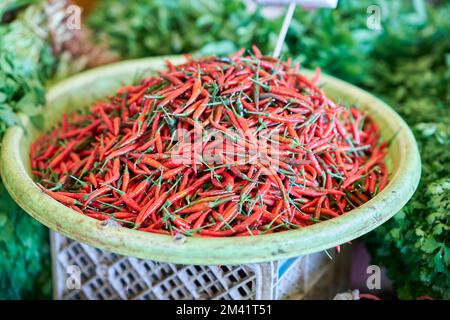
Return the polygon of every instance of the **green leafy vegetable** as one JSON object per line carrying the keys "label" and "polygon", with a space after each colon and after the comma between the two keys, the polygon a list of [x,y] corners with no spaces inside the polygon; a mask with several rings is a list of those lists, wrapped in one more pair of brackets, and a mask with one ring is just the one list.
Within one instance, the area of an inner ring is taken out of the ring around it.
{"label": "green leafy vegetable", "polygon": [[443,8],[438,11],[428,9],[426,22],[408,23],[397,21],[397,28],[392,28],[378,38],[378,43],[372,56],[378,62],[373,69],[373,78],[378,80],[366,84],[371,90],[385,98],[402,115],[412,128],[420,148],[422,163],[422,178],[418,189],[411,200],[398,215],[368,236],[377,262],[388,266],[389,275],[393,278],[399,297],[410,299],[422,295],[429,295],[435,298],[450,299],[449,213],[450,205],[450,94],[448,88],[450,77],[450,66],[446,58],[450,50],[450,24],[448,20],[448,11]]}
{"label": "green leafy vegetable", "polygon": [[48,231],[39,223],[30,217],[18,207],[16,203],[12,200],[2,184],[0,184],[0,295],[0,299],[17,299],[31,297],[49,297],[51,288],[50,278],[51,274],[50,265],[50,257],[48,241]]}
{"label": "green leafy vegetable", "polygon": [[[18,119],[15,112],[22,112],[31,116],[36,115],[39,111],[39,106],[43,105],[45,98],[44,82],[49,79],[55,62],[53,58],[48,40],[44,32],[44,36],[40,35],[41,25],[45,17],[42,13],[42,6],[34,5],[26,8],[16,20],[6,24],[0,24],[0,129],[0,138],[7,127],[17,123]],[[22,6],[25,1],[21,1]],[[4,11],[0,8],[0,13]],[[8,5],[8,1],[4,4]],[[12,6],[10,1],[9,5]]]}
{"label": "green leafy vegetable", "polygon": [[122,0],[107,0],[100,3],[96,11],[89,19],[89,24],[98,34],[99,38],[107,37],[111,48],[127,58],[178,53],[189,53],[200,50],[204,54],[226,54],[234,52],[241,47],[248,47],[254,42],[264,49],[273,48],[279,21],[275,21],[275,27],[270,27],[273,23],[262,16],[259,10],[249,14],[243,1],[239,0],[218,1],[202,0],[179,0],[169,1],[157,0],[153,1],[141,0],[132,1]]}
{"label": "green leafy vegetable", "polygon": [[[35,1],[8,1],[0,3],[0,22],[7,19],[2,19],[4,15],[14,13],[18,17],[7,23],[0,24],[0,138],[7,127],[19,123],[19,119],[16,112],[22,112],[30,116],[36,116],[39,112],[39,106],[44,103],[45,91],[44,82],[50,77],[54,63],[53,58],[48,40],[40,35],[40,26],[44,18],[41,5],[28,5]],[[47,229],[33,219],[20,209],[11,198],[0,180],[0,299],[17,299],[27,297],[49,297],[51,288],[50,283],[50,263],[48,233]],[[15,12],[19,8],[25,11]]]}

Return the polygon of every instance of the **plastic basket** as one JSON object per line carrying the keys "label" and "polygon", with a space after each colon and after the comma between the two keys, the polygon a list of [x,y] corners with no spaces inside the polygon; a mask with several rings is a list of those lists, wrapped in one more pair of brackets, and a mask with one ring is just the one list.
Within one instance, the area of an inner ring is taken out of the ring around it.
{"label": "plastic basket", "polygon": [[[289,258],[321,251],[348,242],[374,229],[398,212],[413,194],[420,178],[420,159],[414,136],[404,121],[388,106],[368,93],[336,78],[323,75],[320,84],[326,84],[324,89],[331,98],[351,104],[356,103],[369,114],[380,127],[380,132],[384,139],[390,141],[387,162],[390,174],[390,181],[386,188],[367,203],[341,216],[300,229],[248,237],[223,237],[212,239],[201,237],[193,237],[183,243],[178,243],[170,236],[117,227],[80,214],[58,202],[41,191],[32,180],[28,157],[30,143],[43,132],[53,127],[61,118],[62,113],[67,112],[71,113],[90,105],[99,98],[109,95],[125,83],[132,83],[140,75],[144,76],[163,69],[164,61],[169,58],[173,63],[183,62],[182,57],[155,57],[121,62],[93,69],[71,77],[53,86],[47,93],[47,103],[42,112],[43,116],[42,126],[36,127],[24,116],[22,125],[8,128],[3,139],[0,164],[3,183],[13,198],[26,212],[46,226],[71,238],[104,250],[113,251],[123,255],[174,263],[202,265],[223,264],[239,264],[256,263]],[[302,74],[311,78],[314,72],[302,70]]]}
{"label": "plastic basket", "polygon": [[[123,256],[86,245],[63,236],[57,233],[51,232],[52,246],[54,299],[88,299],[92,300],[113,299],[158,299],[162,300],[207,299],[241,300],[278,299],[332,299],[338,292],[348,288],[349,281],[350,251],[347,247],[338,254],[332,249],[332,259],[324,252],[307,255],[291,259],[266,263],[232,266],[210,266],[169,264]],[[74,278],[73,270],[79,270],[78,279]],[[69,285],[68,281],[79,281],[74,285]]]}

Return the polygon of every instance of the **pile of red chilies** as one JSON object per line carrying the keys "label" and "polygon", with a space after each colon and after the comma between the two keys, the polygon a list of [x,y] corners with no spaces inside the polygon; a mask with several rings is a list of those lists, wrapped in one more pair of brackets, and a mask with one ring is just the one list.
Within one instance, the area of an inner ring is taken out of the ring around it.
{"label": "pile of red chilies", "polygon": [[[149,232],[211,237],[257,235],[299,228],[342,215],[366,202],[384,188],[389,179],[384,159],[387,143],[381,142],[377,125],[359,109],[338,104],[329,99],[317,85],[318,74],[311,80],[300,74],[298,65],[263,56],[255,46],[245,57],[243,49],[229,58],[211,57],[197,60],[189,58],[187,63],[175,66],[168,62],[168,70],[145,79],[138,85],[121,87],[115,96],[96,103],[87,114],[64,115],[61,124],[50,133],[39,138],[31,147],[31,161],[33,172],[42,190],[54,199],[86,216],[101,220],[113,219],[123,226]],[[225,140],[233,147],[233,152],[219,148]],[[214,155],[214,162],[204,160],[206,155]],[[199,143],[191,143],[194,135]],[[266,148],[271,142],[276,148]],[[185,160],[180,162],[180,150]]]}

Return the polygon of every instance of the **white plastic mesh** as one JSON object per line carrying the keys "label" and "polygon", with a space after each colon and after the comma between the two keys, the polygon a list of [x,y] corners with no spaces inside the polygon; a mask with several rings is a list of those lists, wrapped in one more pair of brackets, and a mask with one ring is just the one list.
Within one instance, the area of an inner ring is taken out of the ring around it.
{"label": "white plastic mesh", "polygon": [[[91,247],[69,239],[52,231],[52,246],[54,281],[54,295],[56,299],[96,300],[113,299],[156,299],[160,300],[213,299],[236,300],[271,299],[296,299],[308,297],[331,299],[339,290],[345,290],[348,283],[344,276],[349,269],[331,260],[323,253],[312,254],[291,260],[288,268],[284,267],[283,272],[279,273],[282,262],[276,262],[236,266],[209,266],[169,264],[123,256]],[[79,271],[79,286],[67,285],[73,275],[69,270],[75,266]],[[337,283],[340,287],[336,288]]]}
{"label": "white plastic mesh", "polygon": [[[52,237],[52,248],[56,275],[54,283],[56,299],[158,299],[163,300],[172,299],[176,300],[193,299],[225,299],[242,300],[253,299],[257,298],[256,283],[262,281],[255,270],[259,267],[254,265],[236,266],[213,266],[179,265],[163,263],[122,256],[85,245],[54,233]],[[67,270],[74,266],[79,267],[79,288],[68,288],[66,279],[72,275]]]}

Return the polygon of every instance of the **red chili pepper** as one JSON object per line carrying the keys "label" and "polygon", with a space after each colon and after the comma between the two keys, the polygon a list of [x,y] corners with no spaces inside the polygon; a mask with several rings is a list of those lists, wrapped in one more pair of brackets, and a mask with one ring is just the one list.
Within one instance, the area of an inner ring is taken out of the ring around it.
{"label": "red chili pepper", "polygon": [[183,165],[178,167],[177,167],[167,171],[162,175],[162,179],[164,180],[168,180],[172,178],[182,172],[187,169],[187,167]]}
{"label": "red chili pepper", "polygon": [[111,177],[103,182],[102,184],[107,185],[105,184],[110,184],[116,181],[120,178],[120,169],[121,163],[118,157],[114,161],[113,166],[112,173]]}
{"label": "red chili pepper", "polygon": [[205,174],[205,175],[198,179],[194,184],[187,188],[169,197],[168,202],[172,204],[179,200],[183,198],[192,191],[199,187],[202,184],[206,181],[210,179],[210,175],[209,174]]}
{"label": "red chili pepper", "polygon": [[94,188],[97,188],[98,184],[98,182],[94,174],[92,172],[89,174],[89,178],[88,178]]}
{"label": "red chili pepper", "polygon": [[210,230],[202,229],[200,231],[201,236],[202,235],[213,237],[220,237],[231,236],[235,234],[237,232],[234,230],[214,231]]}
{"label": "red chili pepper", "polygon": [[266,208],[266,206],[259,207],[255,206],[254,211],[254,213],[241,223],[234,227],[234,231],[237,233],[244,231],[247,228],[257,221],[262,215]]}
{"label": "red chili pepper", "polygon": [[200,95],[202,86],[200,78],[196,78],[193,86],[191,95],[189,99],[186,103],[186,107],[192,104],[197,98]]}
{"label": "red chili pepper", "polygon": [[126,194],[122,194],[121,198],[127,206],[130,209],[138,212],[142,209],[137,202],[136,202],[130,197]]}
{"label": "red chili pepper", "polygon": [[153,167],[157,169],[166,170],[168,169],[164,166],[164,165],[148,156],[144,156],[142,159],[142,163],[144,163]]}
{"label": "red chili pepper", "polygon": [[50,167],[55,168],[60,162],[64,160],[64,159],[73,149],[79,142],[78,140],[74,140],[76,141],[71,141],[62,151],[62,152],[55,157],[49,164]]}
{"label": "red chili pepper", "polygon": [[176,226],[183,229],[184,230],[188,230],[190,229],[190,225],[184,220],[178,216],[177,215],[173,215],[171,219]]}
{"label": "red chili pepper", "polygon": [[125,192],[125,194],[128,190],[128,187],[130,179],[130,175],[128,170],[128,166],[125,166],[125,170],[123,175],[122,176],[122,180],[121,191]]}
{"label": "red chili pepper", "polygon": [[105,194],[111,190],[112,189],[108,186],[104,186],[98,189],[97,189],[93,192],[86,198],[84,202],[85,206],[87,206],[91,201],[97,197],[98,197]]}
{"label": "red chili pepper", "polygon": [[151,205],[146,208],[142,209],[139,213],[137,217],[136,222],[137,225],[141,225],[144,220],[150,215],[158,210],[164,203],[167,200],[168,196],[167,194],[163,193],[159,198],[154,201]]}
{"label": "red chili pepper", "polygon": [[161,154],[162,152],[163,154],[163,146],[160,133],[160,130],[158,130],[157,132],[156,130],[155,136],[156,148],[157,152]]}
{"label": "red chili pepper", "polygon": [[192,117],[194,120],[198,120],[203,113],[207,107],[207,104],[209,100],[209,97],[206,97],[197,107],[194,112]]}
{"label": "red chili pepper", "polygon": [[128,196],[131,198],[135,198],[136,196],[145,192],[150,184],[150,177],[147,178],[139,183],[132,191],[128,193]]}
{"label": "red chili pepper", "polygon": [[81,204],[77,200],[71,197],[61,194],[57,192],[53,192],[44,188],[41,188],[41,190],[50,196],[54,199],[66,205],[72,206],[70,205],[76,205]]}

